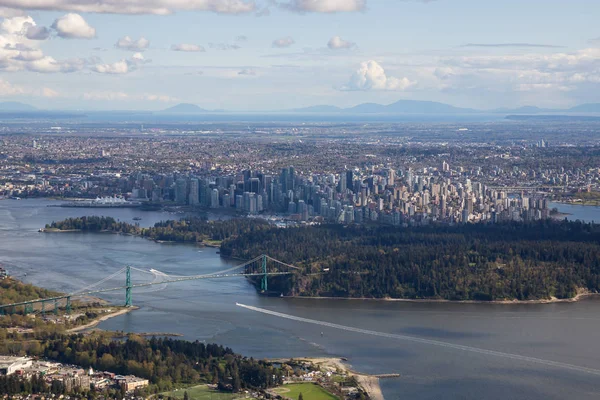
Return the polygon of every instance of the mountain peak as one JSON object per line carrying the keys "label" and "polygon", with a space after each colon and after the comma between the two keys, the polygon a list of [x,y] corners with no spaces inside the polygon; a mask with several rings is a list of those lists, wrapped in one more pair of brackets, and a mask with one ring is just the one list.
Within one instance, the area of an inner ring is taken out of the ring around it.
{"label": "mountain peak", "polygon": [[188,103],[181,103],[171,107],[164,110],[163,111],[163,112],[168,113],[179,113],[186,114],[203,113],[208,111],[194,104]]}

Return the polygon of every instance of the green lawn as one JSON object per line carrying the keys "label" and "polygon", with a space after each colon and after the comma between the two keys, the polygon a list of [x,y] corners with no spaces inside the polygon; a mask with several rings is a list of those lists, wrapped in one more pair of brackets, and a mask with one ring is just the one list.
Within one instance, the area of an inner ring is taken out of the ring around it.
{"label": "green lawn", "polygon": [[184,392],[188,391],[187,392],[190,400],[226,400],[245,399],[246,395],[242,393],[233,394],[229,393],[222,393],[215,390],[211,390],[205,385],[200,385],[198,386],[192,387],[176,391],[161,393],[165,398],[169,396],[178,399],[183,399],[184,395]]}
{"label": "green lawn", "polygon": [[304,400],[338,400],[338,398],[326,391],[318,385],[311,383],[301,383],[299,384],[289,384],[276,388],[275,391],[279,393],[283,396],[297,400],[301,392]]}

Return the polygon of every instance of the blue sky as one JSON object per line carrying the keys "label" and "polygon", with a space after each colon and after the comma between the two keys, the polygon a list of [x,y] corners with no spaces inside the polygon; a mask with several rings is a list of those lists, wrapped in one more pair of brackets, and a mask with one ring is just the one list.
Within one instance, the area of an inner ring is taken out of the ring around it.
{"label": "blue sky", "polygon": [[400,99],[433,100],[466,107],[487,108],[533,105],[548,107],[565,107],[587,102],[600,102],[600,30],[597,23],[600,3],[587,0],[506,0],[500,1],[466,0],[407,1],[389,0],[137,0],[0,0],[0,101],[22,101],[47,109],[161,109],[185,101],[210,109],[249,110],[274,110],[321,104],[349,106],[364,102],[389,103]]}

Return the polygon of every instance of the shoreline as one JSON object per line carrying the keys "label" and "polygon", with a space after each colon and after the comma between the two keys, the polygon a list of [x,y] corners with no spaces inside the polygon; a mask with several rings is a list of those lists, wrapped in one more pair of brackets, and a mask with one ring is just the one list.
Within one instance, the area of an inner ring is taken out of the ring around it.
{"label": "shoreline", "polygon": [[585,201],[581,200],[583,201],[552,201],[553,203],[567,205],[575,206],[596,207],[600,207],[600,200],[589,201]]}
{"label": "shoreline", "polygon": [[125,308],[109,314],[108,315],[104,315],[87,324],[75,327],[67,330],[66,333],[77,333],[95,327],[102,322],[118,316],[123,315],[136,310],[140,307],[132,306],[134,307]]}
{"label": "shoreline", "polygon": [[267,359],[271,362],[285,362],[293,359],[294,361],[307,362],[317,366],[332,369],[340,370],[349,376],[354,377],[362,390],[366,392],[371,400],[385,400],[380,385],[380,378],[375,375],[364,374],[353,370],[351,364],[341,358],[333,357],[300,357],[298,358],[289,358]]}
{"label": "shoreline", "polygon": [[481,304],[504,305],[521,305],[544,304],[569,303],[576,303],[588,297],[595,297],[600,296],[600,293],[586,293],[578,293],[575,297],[567,299],[560,299],[556,298],[552,299],[528,300],[494,300],[490,301],[478,300],[457,300],[435,299],[407,299],[385,298],[369,298],[335,297],[301,296],[285,296],[282,298],[297,299],[324,300],[357,301],[388,302],[425,303],[465,304]]}
{"label": "shoreline", "polygon": [[200,242],[185,242],[171,241],[155,239],[138,234],[132,233],[121,232],[109,230],[92,231],[87,231],[80,229],[72,229],[64,230],[56,228],[40,228],[37,232],[44,233],[101,233],[108,234],[121,235],[135,237],[152,241],[159,244],[176,244],[193,245],[201,247],[220,248],[221,246],[220,244]]}

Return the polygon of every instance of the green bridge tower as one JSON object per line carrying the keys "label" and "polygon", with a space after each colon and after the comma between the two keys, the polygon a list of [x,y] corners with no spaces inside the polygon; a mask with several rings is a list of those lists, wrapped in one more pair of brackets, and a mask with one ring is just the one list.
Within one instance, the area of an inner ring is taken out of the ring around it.
{"label": "green bridge tower", "polygon": [[267,278],[268,277],[267,272],[267,256],[263,254],[262,259],[262,269],[263,275],[261,283],[261,291],[265,293],[266,293],[268,289],[268,285]]}
{"label": "green bridge tower", "polygon": [[132,305],[132,294],[131,273],[131,267],[127,265],[126,272],[126,291],[125,306],[127,307],[131,307]]}

